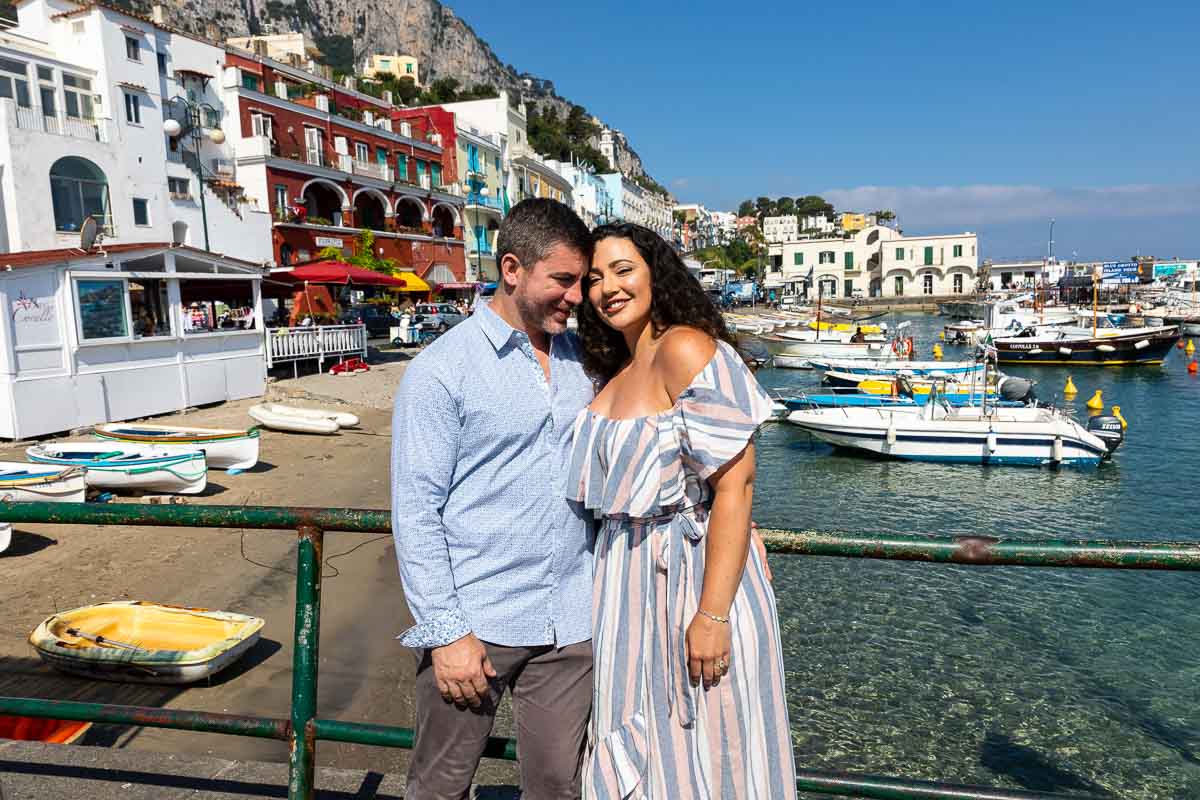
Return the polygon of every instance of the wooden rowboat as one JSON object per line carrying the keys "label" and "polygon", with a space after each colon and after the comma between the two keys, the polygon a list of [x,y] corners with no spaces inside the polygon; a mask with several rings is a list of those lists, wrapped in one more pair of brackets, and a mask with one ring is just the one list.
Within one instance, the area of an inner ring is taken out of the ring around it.
{"label": "wooden rowboat", "polygon": [[62,744],[71,744],[78,740],[92,726],[91,722],[17,716],[0,715],[0,738],[4,739]]}
{"label": "wooden rowboat", "polygon": [[260,433],[257,427],[242,430],[186,427],[137,423],[105,423],[94,427],[93,434],[100,439],[124,442],[146,443],[167,446],[178,446],[182,449],[204,451],[210,468],[249,470],[257,463],[259,455]]}
{"label": "wooden rowboat", "polygon": [[[0,500],[11,502],[41,501],[46,502],[81,502],[85,500],[86,486],[84,469],[76,466],[56,466],[36,464],[25,462],[0,462]],[[12,529],[11,523],[0,523],[0,552],[5,552],[11,543]]]}
{"label": "wooden rowboat", "polygon": [[257,642],[265,620],[232,612],[165,605],[142,601],[114,601],[84,607],[56,614],[43,621],[30,635],[29,643],[46,663],[63,671],[97,679],[128,682],[174,684],[191,683],[211,676],[233,663]]}
{"label": "wooden rowboat", "polygon": [[88,486],[118,491],[127,490],[154,491],[194,495],[205,490],[207,469],[204,453],[199,450],[129,442],[78,442],[49,443],[28,447],[25,454],[36,463],[86,468],[85,479]]}

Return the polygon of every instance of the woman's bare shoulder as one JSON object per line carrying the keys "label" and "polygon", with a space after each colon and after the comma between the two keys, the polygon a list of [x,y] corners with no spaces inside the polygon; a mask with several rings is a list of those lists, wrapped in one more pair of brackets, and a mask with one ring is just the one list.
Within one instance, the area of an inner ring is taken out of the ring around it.
{"label": "woman's bare shoulder", "polygon": [[705,332],[693,327],[678,325],[669,329],[661,336],[655,355],[655,368],[662,377],[671,396],[676,397],[691,384],[694,379],[708,364],[715,353],[717,345],[716,340]]}

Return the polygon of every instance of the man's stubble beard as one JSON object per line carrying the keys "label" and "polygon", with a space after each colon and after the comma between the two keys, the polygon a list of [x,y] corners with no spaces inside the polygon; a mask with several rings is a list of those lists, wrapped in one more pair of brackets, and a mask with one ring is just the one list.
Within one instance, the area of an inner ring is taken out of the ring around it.
{"label": "man's stubble beard", "polygon": [[545,307],[529,301],[521,292],[516,292],[514,296],[515,305],[522,320],[526,327],[538,329],[550,335],[557,335],[566,331],[566,325],[558,323],[550,316],[556,311],[554,307]]}

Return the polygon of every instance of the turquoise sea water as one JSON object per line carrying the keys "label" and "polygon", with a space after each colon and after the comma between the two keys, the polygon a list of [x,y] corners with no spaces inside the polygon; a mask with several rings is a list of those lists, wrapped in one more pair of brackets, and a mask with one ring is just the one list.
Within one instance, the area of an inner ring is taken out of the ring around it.
{"label": "turquoise sea water", "polygon": [[[774,556],[772,562],[783,633],[792,729],[799,764],[812,769],[841,770],[1121,798],[1198,798],[1200,785],[1200,574],[1016,568],[968,568],[844,559]],[[768,425],[760,437],[755,517],[763,525],[810,529],[1028,537],[1191,541],[1200,538],[1200,503],[1196,502],[1200,443],[1200,377],[1187,374],[1185,353],[1176,350],[1161,368],[1012,368],[1010,372],[1037,379],[1039,398],[1059,398],[1068,373],[1080,391],[1073,404],[1079,419],[1087,419],[1084,403],[1099,387],[1107,407],[1118,404],[1129,423],[1126,441],[1112,462],[1093,470],[922,464],[861,457],[834,450],[786,424]],[[763,369],[757,377],[770,389],[817,389],[818,372]],[[908,315],[923,358],[945,319]],[[970,351],[946,347],[947,360]]]}

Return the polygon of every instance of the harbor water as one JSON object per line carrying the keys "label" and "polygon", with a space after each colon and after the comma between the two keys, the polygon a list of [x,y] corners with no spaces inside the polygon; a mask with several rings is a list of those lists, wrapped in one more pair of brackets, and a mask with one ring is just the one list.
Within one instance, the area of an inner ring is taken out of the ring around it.
{"label": "harbor water", "polygon": [[[793,739],[799,766],[1130,799],[1200,798],[1200,574],[953,566],[810,557],[772,558],[783,637]],[[1084,421],[1086,401],[1101,388],[1107,413],[1115,403],[1129,423],[1126,440],[1113,461],[1094,469],[966,466],[891,461],[839,452],[787,424],[767,425],[760,437],[754,517],[760,525],[840,531],[984,535],[1031,538],[1092,538],[1195,541],[1199,532],[1195,463],[1200,456],[1200,377],[1187,374],[1185,353],[1176,349],[1162,367],[1007,369],[1038,381],[1038,398],[1063,404],[1062,388],[1070,374],[1080,393],[1066,404]],[[757,374],[763,386],[782,394],[821,391],[818,372],[766,369]],[[919,357],[927,357],[946,318],[908,314],[891,321],[911,320]],[[947,360],[970,355],[970,349],[945,346]]]}

